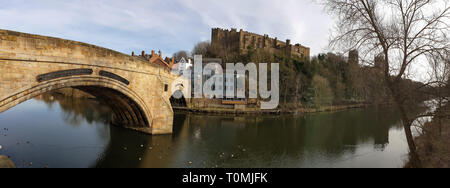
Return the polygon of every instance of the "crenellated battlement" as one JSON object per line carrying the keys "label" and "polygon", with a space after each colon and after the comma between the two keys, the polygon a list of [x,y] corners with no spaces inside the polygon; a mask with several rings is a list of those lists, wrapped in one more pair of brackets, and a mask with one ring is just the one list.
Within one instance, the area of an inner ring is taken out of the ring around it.
{"label": "crenellated battlement", "polygon": [[262,49],[273,53],[276,52],[283,52],[289,56],[296,56],[308,58],[310,57],[310,48],[303,46],[298,43],[294,45],[291,44],[290,38],[285,41],[280,41],[277,37],[273,38],[266,34],[262,35],[250,32],[245,31],[241,29],[239,31],[235,28],[227,29],[217,28],[213,28],[212,31],[211,44],[213,48],[222,50],[231,53],[246,54],[250,48],[257,49]]}

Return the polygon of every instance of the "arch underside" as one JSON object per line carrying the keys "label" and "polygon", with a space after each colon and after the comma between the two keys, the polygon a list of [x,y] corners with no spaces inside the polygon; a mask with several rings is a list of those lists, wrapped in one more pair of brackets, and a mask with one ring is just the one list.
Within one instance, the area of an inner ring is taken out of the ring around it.
{"label": "arch underside", "polygon": [[177,90],[171,97],[170,100],[170,104],[171,102],[172,107],[187,107],[187,101],[184,95],[183,95],[182,91]]}
{"label": "arch underside", "polygon": [[131,99],[125,95],[113,89],[95,86],[76,86],[72,88],[81,90],[94,96],[102,103],[110,107],[113,112],[113,124],[132,128],[130,127],[140,128],[149,127],[150,124],[143,111],[138,105],[138,104]]}
{"label": "arch underside", "polygon": [[113,112],[113,124],[134,129],[140,129],[151,128],[152,122],[152,116],[144,101],[135,93],[130,90],[121,83],[115,80],[106,78],[101,78],[93,76],[88,76],[84,77],[74,77],[59,79],[43,82],[36,86],[22,90],[0,101],[0,112],[5,111],[17,105],[30,99],[50,91],[71,87],[88,93],[96,97],[101,102],[110,107]]}

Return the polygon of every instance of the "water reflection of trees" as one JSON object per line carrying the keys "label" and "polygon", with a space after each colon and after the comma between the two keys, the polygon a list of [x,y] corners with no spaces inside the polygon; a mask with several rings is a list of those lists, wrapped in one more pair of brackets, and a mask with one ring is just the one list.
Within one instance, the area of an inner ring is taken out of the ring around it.
{"label": "water reflection of trees", "polygon": [[[282,156],[288,156],[296,158],[305,153],[312,153],[316,152],[328,155],[334,155],[338,156],[349,152],[354,153],[358,144],[369,144],[378,150],[383,150],[389,143],[389,132],[391,128],[401,128],[399,116],[396,111],[385,108],[381,109],[374,108],[370,109],[355,110],[335,113],[326,113],[314,114],[303,116],[254,117],[248,116],[242,118],[236,117],[190,115],[188,125],[185,129],[189,133],[184,133],[192,136],[191,140],[200,139],[205,142],[209,142],[209,144],[204,144],[202,150],[209,150],[217,152],[217,148],[221,148],[222,151],[231,152],[238,146],[246,147],[259,155],[265,155],[269,158],[276,158]],[[216,157],[217,153],[210,152],[211,157]],[[194,148],[192,152],[196,152]]]}
{"label": "water reflection of trees", "polygon": [[94,99],[90,98],[81,98],[69,97],[57,92],[49,92],[35,98],[37,100],[45,102],[47,106],[51,109],[54,104],[59,104],[64,116],[64,120],[68,123],[75,126],[79,126],[83,121],[87,121],[90,124],[96,123],[109,124],[112,118],[112,113],[109,107],[100,103]]}
{"label": "water reflection of trees", "polygon": [[[332,158],[336,158],[349,153],[355,153],[358,145],[362,144],[371,145],[378,150],[383,150],[389,143],[389,131],[393,128],[401,128],[398,112],[388,108],[371,108],[332,113],[309,114],[304,116],[294,116],[290,115],[280,116],[242,116],[238,117],[183,114],[175,114],[173,135],[157,136],[150,136],[118,127],[107,126],[110,139],[109,144],[92,167],[213,167],[217,164],[221,167],[263,167],[264,163],[271,166],[274,159],[286,161],[290,159],[302,160],[305,154],[320,153]],[[57,103],[63,112],[65,121],[72,125],[80,125],[84,120],[90,123],[102,123],[109,122],[111,118],[111,112],[107,107],[92,99],[67,97],[61,94],[53,92],[42,95],[36,99],[44,102],[51,108]],[[195,163],[192,165],[187,164],[191,159]],[[235,154],[235,158],[230,158],[231,154]]]}
{"label": "water reflection of trees", "polygon": [[[313,114],[302,116],[248,116],[238,117],[183,114],[175,114],[173,135],[153,136],[138,133],[117,127],[110,126],[111,141],[101,156],[93,166],[98,167],[213,167],[217,165],[221,167],[264,167],[265,164],[275,166],[272,160],[282,160],[280,167],[285,166],[292,159],[297,160],[292,166],[300,162],[305,162],[305,155],[310,154],[314,157],[319,156],[315,154],[325,155],[326,160],[337,159],[349,153],[356,153],[356,149],[360,144],[372,146],[377,150],[383,150],[389,143],[389,131],[394,128],[401,128],[398,113],[393,110],[384,108],[380,109],[374,108],[332,113]],[[193,164],[188,164],[188,161],[193,161]],[[234,155],[233,159],[230,155]]]}

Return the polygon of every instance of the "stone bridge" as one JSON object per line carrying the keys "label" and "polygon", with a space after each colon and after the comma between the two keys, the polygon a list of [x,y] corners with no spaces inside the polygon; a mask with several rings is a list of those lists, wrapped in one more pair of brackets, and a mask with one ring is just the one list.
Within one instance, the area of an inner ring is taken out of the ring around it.
{"label": "stone bridge", "polygon": [[104,48],[79,42],[4,30],[0,30],[0,113],[5,111],[23,102],[49,91],[70,87],[82,90],[91,94],[101,101],[110,106],[113,111],[113,122],[117,125],[150,134],[172,134],[173,112],[170,102],[172,82],[178,78],[166,67],[150,63],[140,58],[127,55]]}

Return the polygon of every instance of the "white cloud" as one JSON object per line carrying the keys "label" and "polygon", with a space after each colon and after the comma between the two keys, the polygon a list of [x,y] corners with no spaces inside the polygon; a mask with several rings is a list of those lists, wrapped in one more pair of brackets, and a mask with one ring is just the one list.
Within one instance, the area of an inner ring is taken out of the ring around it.
{"label": "white cloud", "polygon": [[127,1],[117,0],[75,0],[71,1],[57,0],[37,0],[33,1],[19,0],[0,1],[0,28],[38,34],[47,35],[86,42],[106,47],[126,53],[143,50],[160,49],[168,55],[179,50],[190,50],[197,41],[210,39],[211,27],[234,28],[242,29],[261,34],[268,34],[273,37],[277,37],[281,40],[290,39],[295,43],[299,43],[311,47],[313,55],[320,52],[327,46],[329,30],[331,22],[328,16],[323,13],[320,6],[312,3],[308,0],[285,0],[281,1],[265,0],[231,0],[227,1],[217,0],[134,0]]}
{"label": "white cloud", "polygon": [[185,6],[199,14],[202,21],[207,27],[235,28],[242,29],[261,34],[268,34],[273,37],[277,37],[281,40],[290,39],[295,43],[299,43],[311,47],[312,53],[315,54],[321,52],[323,48],[327,46],[329,31],[331,23],[331,19],[324,13],[322,7],[307,0],[300,1],[296,0],[285,0],[281,1],[265,0],[244,0],[213,1],[195,0],[185,0],[180,2]]}

